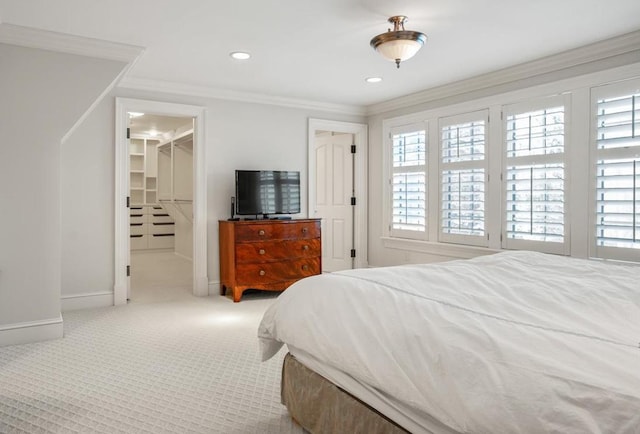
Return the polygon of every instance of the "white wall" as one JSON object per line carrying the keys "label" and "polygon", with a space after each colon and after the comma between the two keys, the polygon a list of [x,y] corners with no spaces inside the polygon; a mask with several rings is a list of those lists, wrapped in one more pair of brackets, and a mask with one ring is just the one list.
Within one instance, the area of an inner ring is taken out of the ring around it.
{"label": "white wall", "polygon": [[68,298],[89,293],[112,293],[114,258],[113,249],[104,248],[96,249],[87,248],[87,241],[100,246],[114,242],[114,214],[112,205],[114,194],[114,176],[113,162],[115,158],[114,146],[104,146],[105,137],[114,138],[115,103],[113,98],[106,97],[61,147],[61,192],[62,270],[62,296]]}
{"label": "white wall", "polygon": [[[60,312],[61,277],[60,186],[60,141],[81,116],[118,75],[125,65],[119,62],[0,44],[0,202],[2,209],[0,213],[0,344],[24,342],[53,336],[38,335],[32,332],[40,326],[55,325],[54,335],[63,333]],[[23,339],[15,334],[22,329],[30,328]],[[11,335],[9,339],[2,338]]]}
{"label": "white wall", "polygon": [[[307,124],[310,117],[363,123],[363,117],[268,105],[117,89],[85,120],[86,127],[79,128],[69,140],[76,147],[91,142],[91,146],[83,155],[86,166],[75,165],[73,152],[64,153],[61,164],[66,180],[81,179],[89,175],[87,167],[100,166],[99,170],[92,170],[91,189],[96,193],[86,197],[89,206],[99,208],[104,215],[113,216],[113,179],[114,163],[112,155],[115,140],[113,120],[114,100],[115,96],[196,105],[206,107],[206,135],[208,258],[208,279],[215,285],[219,280],[218,245],[218,219],[229,219],[230,197],[234,195],[234,169],[256,169],[297,170],[301,172],[302,204],[301,218],[307,215]],[[101,219],[97,222],[86,218],[86,212],[80,210],[83,204],[65,200],[63,215],[63,275],[62,297],[81,293],[88,294],[113,290],[113,220],[108,230],[97,230],[106,222]],[[62,186],[63,197],[73,197],[81,187],[66,181]],[[76,257],[69,252],[83,250],[83,257]],[[74,231],[84,236],[74,238],[69,235]],[[100,281],[96,283],[96,276],[100,276]]]}

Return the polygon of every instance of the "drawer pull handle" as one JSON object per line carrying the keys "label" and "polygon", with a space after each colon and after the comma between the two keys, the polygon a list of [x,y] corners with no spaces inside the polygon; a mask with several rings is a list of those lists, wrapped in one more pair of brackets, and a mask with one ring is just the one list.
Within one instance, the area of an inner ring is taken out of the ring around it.
{"label": "drawer pull handle", "polygon": [[302,233],[306,233],[305,234],[308,232],[308,228],[307,227],[303,227],[302,229]]}
{"label": "drawer pull handle", "polygon": [[304,245],[303,248],[303,250],[307,251],[309,250],[309,246],[308,245]]}
{"label": "drawer pull handle", "polygon": [[264,276],[266,273],[264,270],[260,270],[259,273],[260,276]]}
{"label": "drawer pull handle", "polygon": [[265,235],[265,231],[261,229],[261,231],[260,229],[258,233],[260,236],[264,236]]}
{"label": "drawer pull handle", "polygon": [[259,252],[260,255],[264,255],[266,253],[264,249],[260,249]]}

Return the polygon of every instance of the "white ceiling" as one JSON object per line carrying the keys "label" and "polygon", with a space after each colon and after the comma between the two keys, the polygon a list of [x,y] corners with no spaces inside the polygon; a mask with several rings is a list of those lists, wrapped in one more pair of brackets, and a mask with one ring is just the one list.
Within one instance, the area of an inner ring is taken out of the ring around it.
{"label": "white ceiling", "polygon": [[[242,0],[56,0],[0,0],[0,22],[146,47],[144,54],[128,74],[129,79],[154,80],[232,91],[339,104],[367,105],[492,71],[640,29],[640,0],[634,0]],[[398,69],[371,49],[369,42],[372,37],[387,30],[389,15],[408,15],[407,29],[425,32],[429,39],[422,50]],[[248,50],[254,57],[244,62],[234,61],[227,55],[234,50]],[[378,75],[385,80],[377,84],[366,84],[364,78]]]}
{"label": "white ceiling", "polygon": [[143,115],[129,118],[129,127],[133,135],[138,134],[146,136],[154,136],[160,138],[167,136],[170,138],[178,129],[186,130],[193,127],[193,118],[164,116],[144,113]]}

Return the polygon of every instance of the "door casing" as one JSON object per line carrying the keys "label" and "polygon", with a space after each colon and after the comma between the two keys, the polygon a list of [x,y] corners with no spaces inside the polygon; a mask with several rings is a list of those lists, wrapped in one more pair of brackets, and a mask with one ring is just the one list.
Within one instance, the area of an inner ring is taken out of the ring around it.
{"label": "door casing", "polygon": [[115,147],[115,229],[114,250],[115,254],[114,269],[114,305],[126,304],[130,278],[127,275],[127,267],[130,263],[129,236],[129,210],[126,205],[129,194],[129,152],[126,134],[128,123],[128,112],[140,112],[158,115],[191,117],[195,119],[194,126],[194,158],[193,169],[194,175],[193,190],[193,294],[197,296],[208,296],[207,253],[206,154],[205,156],[206,111],[204,107],[163,102],[124,98],[116,98]]}

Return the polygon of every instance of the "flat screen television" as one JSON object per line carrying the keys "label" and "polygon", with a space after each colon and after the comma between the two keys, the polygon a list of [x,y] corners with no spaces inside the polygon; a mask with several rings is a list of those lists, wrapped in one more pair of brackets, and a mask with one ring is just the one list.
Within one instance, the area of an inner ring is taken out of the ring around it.
{"label": "flat screen television", "polygon": [[265,217],[271,215],[300,213],[300,172],[294,171],[250,170],[236,170],[236,215],[261,215]]}

